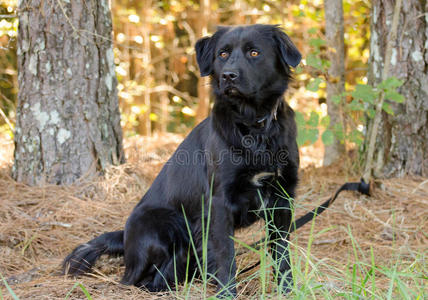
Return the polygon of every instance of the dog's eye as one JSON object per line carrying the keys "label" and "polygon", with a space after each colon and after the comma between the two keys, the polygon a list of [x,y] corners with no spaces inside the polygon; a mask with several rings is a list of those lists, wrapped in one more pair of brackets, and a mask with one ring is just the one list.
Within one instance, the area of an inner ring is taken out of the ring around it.
{"label": "dog's eye", "polygon": [[250,56],[253,57],[257,57],[259,54],[259,52],[255,50],[251,50],[250,52]]}
{"label": "dog's eye", "polygon": [[219,56],[223,58],[227,58],[229,55],[230,54],[226,51],[221,51],[219,55]]}

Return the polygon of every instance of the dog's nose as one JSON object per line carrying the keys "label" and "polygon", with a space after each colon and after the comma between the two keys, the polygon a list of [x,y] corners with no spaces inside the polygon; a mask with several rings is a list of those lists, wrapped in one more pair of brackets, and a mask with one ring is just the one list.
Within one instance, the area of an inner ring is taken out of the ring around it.
{"label": "dog's nose", "polygon": [[225,81],[233,81],[237,79],[238,78],[238,74],[236,72],[228,71],[227,71],[222,73],[222,79]]}

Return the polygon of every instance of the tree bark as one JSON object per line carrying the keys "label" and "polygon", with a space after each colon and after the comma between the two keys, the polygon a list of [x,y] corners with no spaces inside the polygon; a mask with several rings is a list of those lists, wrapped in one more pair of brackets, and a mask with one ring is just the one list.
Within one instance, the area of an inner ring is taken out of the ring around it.
{"label": "tree bark", "polygon": [[[398,90],[405,98],[405,102],[401,104],[386,101],[392,108],[395,114],[391,115],[384,113],[376,142],[375,157],[376,165],[374,175],[385,177],[400,177],[407,174],[428,176],[428,54],[428,20],[426,16],[428,12],[428,2],[416,0],[403,0],[397,35],[392,52],[390,70],[386,77],[394,76],[404,81],[403,86]],[[381,81],[385,55],[384,55],[391,25],[395,1],[385,0],[375,0],[372,5],[370,64],[369,83],[376,85]],[[372,125],[370,121],[368,128]]]}
{"label": "tree bark", "polygon": [[[208,77],[200,77],[198,81],[198,104],[196,112],[196,123],[200,123],[202,121],[208,116],[210,109],[210,94],[209,81]],[[197,36],[200,38],[207,35],[210,16],[210,0],[200,0],[200,13],[201,15],[199,21],[200,23],[196,30],[197,32]]]}
{"label": "tree bark", "polygon": [[[328,114],[330,118],[330,123],[329,127],[330,131],[336,124],[344,125],[342,121],[342,113],[340,104],[336,104],[332,101],[332,97],[340,95],[344,91],[345,77],[345,61],[344,38],[344,24],[342,0],[324,0],[326,41],[329,48],[328,55],[331,64],[328,71],[327,82],[327,104]],[[330,165],[339,159],[339,158],[345,151],[344,143],[335,138],[334,142],[330,145],[325,146],[323,165],[326,166]]]}
{"label": "tree bark", "polygon": [[124,161],[119,109],[117,95],[114,59],[111,37],[112,25],[110,12],[107,0],[94,1],[82,0],[65,1],[61,0],[20,0],[19,10],[18,50],[19,90],[15,139],[14,165],[12,170],[13,176],[17,181],[32,185],[41,185],[45,183],[62,184],[71,184],[83,176],[94,176],[111,164],[118,164]]}

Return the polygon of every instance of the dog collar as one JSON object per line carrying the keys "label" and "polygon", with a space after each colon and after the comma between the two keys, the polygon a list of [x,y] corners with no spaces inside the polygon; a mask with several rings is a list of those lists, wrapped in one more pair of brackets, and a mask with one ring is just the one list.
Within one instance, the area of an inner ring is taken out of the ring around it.
{"label": "dog collar", "polygon": [[251,127],[260,128],[264,128],[266,125],[274,120],[277,120],[277,112],[279,104],[279,101],[274,107],[271,112],[260,119],[258,119],[255,123],[251,124],[244,122],[244,125]]}

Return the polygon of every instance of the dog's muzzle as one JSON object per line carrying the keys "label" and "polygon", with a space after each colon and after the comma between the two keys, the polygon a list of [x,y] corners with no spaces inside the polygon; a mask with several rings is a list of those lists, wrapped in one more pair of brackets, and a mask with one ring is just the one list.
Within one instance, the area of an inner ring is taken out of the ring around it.
{"label": "dog's muzzle", "polygon": [[237,87],[232,86],[229,86],[224,89],[224,93],[228,96],[236,96],[234,97],[239,96],[243,94],[236,88]]}

